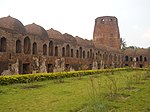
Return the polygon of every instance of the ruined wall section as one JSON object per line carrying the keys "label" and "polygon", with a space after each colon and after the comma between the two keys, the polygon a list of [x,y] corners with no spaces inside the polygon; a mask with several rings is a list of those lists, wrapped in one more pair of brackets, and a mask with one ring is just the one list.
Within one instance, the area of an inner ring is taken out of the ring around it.
{"label": "ruined wall section", "polygon": [[99,17],[95,19],[95,25],[93,35],[93,39],[94,43],[99,44],[101,44],[107,46],[112,47],[116,49],[120,49],[120,34],[119,32],[118,21],[116,17],[108,16],[102,16],[104,17]]}

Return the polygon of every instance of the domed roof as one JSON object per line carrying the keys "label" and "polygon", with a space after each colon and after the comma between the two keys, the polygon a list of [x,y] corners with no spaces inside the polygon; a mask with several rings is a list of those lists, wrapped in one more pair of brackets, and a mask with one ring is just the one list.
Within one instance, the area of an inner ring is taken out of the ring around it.
{"label": "domed roof", "polygon": [[48,34],[46,30],[42,27],[34,23],[32,24],[26,25],[25,27],[28,34],[34,35],[40,37],[41,39],[45,39],[48,38]]}
{"label": "domed roof", "polygon": [[6,17],[0,18],[0,27],[3,28],[7,29],[12,30],[19,33],[26,33],[25,27],[24,26],[19,20],[14,18],[10,16]]}
{"label": "domed roof", "polygon": [[58,32],[60,31],[55,30],[52,28],[48,30],[47,31],[49,38],[50,38],[60,41],[65,41],[62,35],[62,33]]}
{"label": "domed roof", "polygon": [[78,44],[77,43],[76,39],[71,35],[66,33],[64,35],[63,33],[63,38],[64,38],[66,42],[74,44]]}
{"label": "domed roof", "polygon": [[77,42],[78,45],[89,47],[93,47],[93,42],[89,40],[81,38],[81,37],[76,36],[75,38]]}

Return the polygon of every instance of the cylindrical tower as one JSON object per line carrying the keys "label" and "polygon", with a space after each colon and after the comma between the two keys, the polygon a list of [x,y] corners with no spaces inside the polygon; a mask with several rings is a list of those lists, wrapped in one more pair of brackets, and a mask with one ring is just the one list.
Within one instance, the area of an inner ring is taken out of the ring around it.
{"label": "cylindrical tower", "polygon": [[102,16],[104,17],[99,17],[95,19],[95,25],[93,35],[93,40],[95,44],[101,44],[107,46],[112,47],[116,49],[120,49],[121,45],[120,44],[120,35],[119,31],[118,22],[117,18],[112,16]]}

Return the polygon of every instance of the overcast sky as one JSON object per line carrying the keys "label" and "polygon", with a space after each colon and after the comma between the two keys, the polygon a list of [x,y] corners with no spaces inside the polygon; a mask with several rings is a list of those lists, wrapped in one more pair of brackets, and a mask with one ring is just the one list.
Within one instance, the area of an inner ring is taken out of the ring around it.
{"label": "overcast sky", "polygon": [[68,33],[74,36],[79,36],[85,39],[92,39],[93,37],[93,32],[95,20],[97,17],[104,16],[115,16],[119,19],[118,20],[120,31],[120,36],[126,40],[128,46],[134,46],[143,47],[145,48],[150,47],[150,0],[0,0],[0,18],[3,17],[10,15],[11,16],[18,19],[25,25],[33,23],[33,22],[41,26],[47,30],[51,28],[53,28],[61,32],[62,33]]}

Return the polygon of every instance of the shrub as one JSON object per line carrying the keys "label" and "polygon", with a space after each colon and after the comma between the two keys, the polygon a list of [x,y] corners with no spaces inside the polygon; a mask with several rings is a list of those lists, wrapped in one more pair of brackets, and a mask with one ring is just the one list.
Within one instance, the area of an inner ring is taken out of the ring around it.
{"label": "shrub", "polygon": [[[126,68],[116,68],[114,69],[109,69],[93,70],[86,70],[67,72],[63,72],[59,73],[61,72],[51,73],[42,73],[32,74],[20,75],[4,76],[0,76],[0,85],[4,85],[16,83],[29,83],[34,81],[38,81],[49,80],[58,79],[59,77],[66,78],[71,77],[75,77],[89,75],[95,74],[115,72],[118,71],[123,71],[128,69]],[[146,70],[144,71],[148,70],[147,71],[149,70],[150,72],[150,69],[144,69],[138,68],[133,70]]]}

